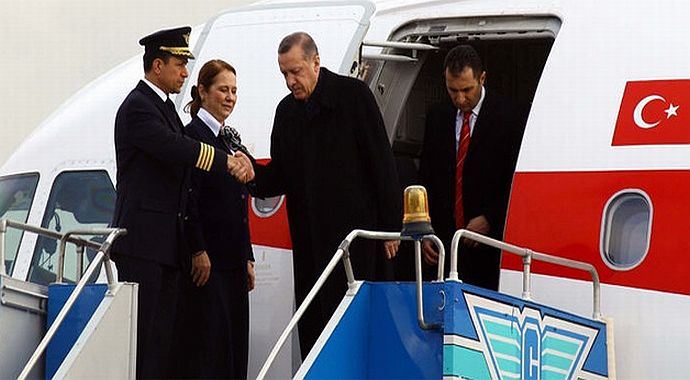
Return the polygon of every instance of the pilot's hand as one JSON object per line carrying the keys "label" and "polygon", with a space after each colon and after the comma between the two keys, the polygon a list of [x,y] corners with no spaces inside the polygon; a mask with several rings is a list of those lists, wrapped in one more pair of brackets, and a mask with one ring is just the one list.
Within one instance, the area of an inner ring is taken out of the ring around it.
{"label": "pilot's hand", "polygon": [[[227,155],[227,171],[239,181],[239,182],[244,183],[248,182],[248,177],[253,178],[253,168],[244,161],[240,152],[237,152],[235,156]],[[251,174],[248,172],[251,171]]]}
{"label": "pilot's hand", "polygon": [[191,273],[193,282],[196,286],[200,287],[205,285],[208,280],[210,276],[211,264],[210,259],[206,251],[200,251],[192,257],[192,266]]}
{"label": "pilot's hand", "polygon": [[438,265],[439,254],[438,250],[433,242],[428,240],[422,240],[422,255],[425,263],[429,265]]}
{"label": "pilot's hand", "polygon": [[256,275],[254,267],[254,262],[248,260],[247,263],[247,271],[248,279],[247,277],[248,283],[248,291],[252,291],[255,287],[255,283]]}
{"label": "pilot's hand", "polygon": [[[490,225],[487,219],[484,215],[480,215],[470,220],[466,227],[467,230],[475,232],[484,235],[488,235],[490,229]],[[468,239],[463,239],[463,243],[465,246],[473,248],[478,246],[478,242]]]}
{"label": "pilot's hand", "polygon": [[400,245],[400,241],[398,240],[390,240],[384,242],[384,246],[385,254],[387,259],[391,259],[395,257],[398,251]]}
{"label": "pilot's hand", "polygon": [[254,169],[251,161],[248,156],[243,153],[239,151],[234,154],[234,157],[240,160],[243,165],[246,169],[245,179],[239,181],[243,183],[248,183],[254,179],[255,175]]}

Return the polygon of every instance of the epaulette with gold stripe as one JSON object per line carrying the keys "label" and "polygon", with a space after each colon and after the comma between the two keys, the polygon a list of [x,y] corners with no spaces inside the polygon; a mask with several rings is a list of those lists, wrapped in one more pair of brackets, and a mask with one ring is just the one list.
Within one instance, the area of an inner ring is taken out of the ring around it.
{"label": "epaulette with gold stripe", "polygon": [[204,143],[200,143],[200,150],[197,162],[196,163],[196,168],[206,171],[210,171],[212,166],[215,154],[215,149],[211,146]]}

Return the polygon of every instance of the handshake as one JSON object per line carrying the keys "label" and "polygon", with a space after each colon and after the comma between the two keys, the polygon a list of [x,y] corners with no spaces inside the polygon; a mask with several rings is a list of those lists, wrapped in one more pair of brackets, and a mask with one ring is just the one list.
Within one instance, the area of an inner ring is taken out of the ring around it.
{"label": "handshake", "polygon": [[254,170],[251,161],[248,156],[241,152],[237,151],[232,155],[227,155],[227,172],[236,178],[241,183],[245,184],[253,180],[255,176]]}

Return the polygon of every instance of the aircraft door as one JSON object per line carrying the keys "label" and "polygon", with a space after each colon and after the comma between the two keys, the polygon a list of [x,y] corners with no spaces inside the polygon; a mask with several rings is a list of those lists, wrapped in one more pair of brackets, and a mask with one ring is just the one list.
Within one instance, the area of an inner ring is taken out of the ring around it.
{"label": "aircraft door", "polygon": [[266,6],[253,6],[222,14],[210,22],[200,36],[194,52],[196,60],[190,61],[190,77],[178,100],[178,105],[185,105],[191,100],[190,89],[196,82],[201,65],[212,59],[223,59],[237,69],[238,103],[229,121],[241,133],[243,142],[258,157],[268,157],[270,146],[269,137],[276,104],[289,93],[277,63],[277,47],[284,36],[297,31],[305,31],[313,37],[318,47],[322,66],[344,75],[351,75],[359,58],[359,46],[366,32],[375,7],[370,1],[343,1],[308,4],[285,4]]}

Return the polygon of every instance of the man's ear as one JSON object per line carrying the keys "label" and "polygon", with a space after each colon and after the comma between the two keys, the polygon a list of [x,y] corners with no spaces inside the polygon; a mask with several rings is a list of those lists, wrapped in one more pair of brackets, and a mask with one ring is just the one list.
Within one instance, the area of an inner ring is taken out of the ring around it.
{"label": "man's ear", "polygon": [[479,80],[480,85],[484,85],[486,78],[486,71],[482,71],[482,75],[481,73]]}
{"label": "man's ear", "polygon": [[313,59],[314,64],[315,68],[315,71],[318,72],[320,67],[320,56],[317,54],[316,53]]}
{"label": "man's ear", "polygon": [[155,58],[152,63],[152,72],[156,74],[160,74],[161,72],[161,67],[163,63],[164,63],[162,59],[158,58]]}

